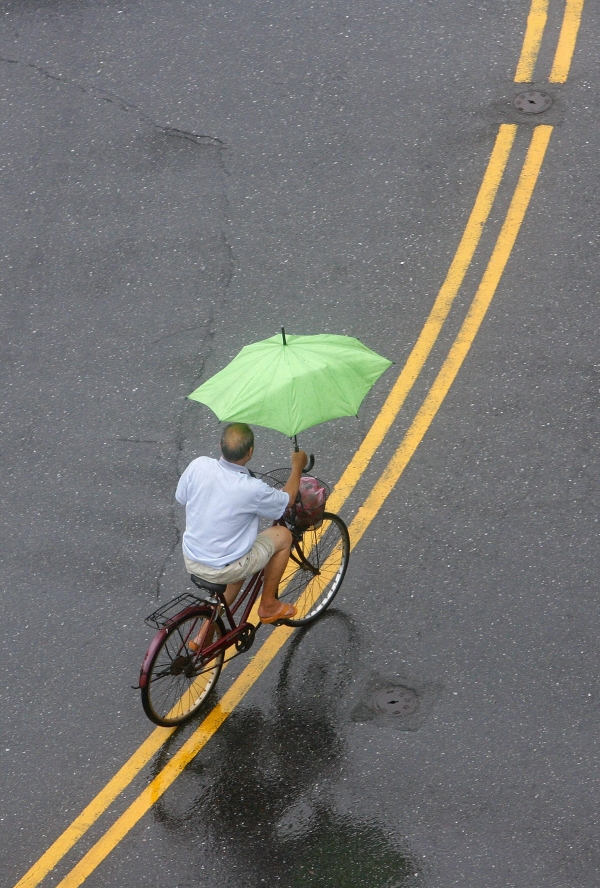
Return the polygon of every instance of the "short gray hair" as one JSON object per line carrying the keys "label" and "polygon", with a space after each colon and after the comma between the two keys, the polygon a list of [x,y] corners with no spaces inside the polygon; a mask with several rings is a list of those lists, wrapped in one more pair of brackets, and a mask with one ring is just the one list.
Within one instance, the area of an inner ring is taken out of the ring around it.
{"label": "short gray hair", "polygon": [[252,429],[244,423],[233,423],[226,426],[221,437],[221,450],[224,458],[229,462],[237,462],[247,455],[249,451],[254,445],[254,435]]}

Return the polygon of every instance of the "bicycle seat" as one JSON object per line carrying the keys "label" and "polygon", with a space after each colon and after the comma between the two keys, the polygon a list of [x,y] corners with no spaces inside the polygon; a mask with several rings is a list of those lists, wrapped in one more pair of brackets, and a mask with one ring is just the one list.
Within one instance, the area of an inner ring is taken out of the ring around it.
{"label": "bicycle seat", "polygon": [[203,579],[200,577],[191,574],[190,577],[195,586],[212,594],[215,595],[225,592],[226,584],[216,584]]}

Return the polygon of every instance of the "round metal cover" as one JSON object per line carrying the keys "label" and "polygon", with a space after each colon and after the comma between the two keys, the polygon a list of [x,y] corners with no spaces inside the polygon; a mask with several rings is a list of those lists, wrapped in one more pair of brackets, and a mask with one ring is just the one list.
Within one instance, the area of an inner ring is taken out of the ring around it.
{"label": "round metal cover", "polygon": [[418,705],[418,698],[415,692],[405,687],[394,687],[381,690],[375,693],[371,702],[371,706],[376,712],[401,716],[410,714],[414,712]]}
{"label": "round metal cover", "polygon": [[516,109],[527,114],[538,114],[547,110],[552,104],[552,98],[547,94],[538,90],[531,90],[521,93],[513,99],[513,104]]}

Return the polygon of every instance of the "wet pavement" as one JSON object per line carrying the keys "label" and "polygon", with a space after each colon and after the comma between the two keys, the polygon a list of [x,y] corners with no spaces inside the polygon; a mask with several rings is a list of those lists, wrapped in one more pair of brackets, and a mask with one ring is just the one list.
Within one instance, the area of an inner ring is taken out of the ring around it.
{"label": "wet pavement", "polygon": [[[276,5],[63,3],[5,3],[0,42],[3,137],[0,150],[3,306],[2,636],[0,873],[12,887],[147,738],[152,729],[133,689],[149,636],[142,617],[188,587],[179,551],[182,518],[172,499],[179,472],[196,454],[215,453],[220,426],[209,412],[184,395],[227,362],[242,345],[278,331],[348,333],[396,362],[367,399],[358,419],[343,419],[305,433],[300,444],[317,454],[317,474],[334,484],[376,417],[423,326],[464,230],[501,122],[516,122],[502,102],[511,91],[529,5],[447,3]],[[88,878],[88,886],[300,885],[460,888],[593,888],[600,875],[598,807],[598,560],[597,453],[599,311],[596,294],[599,217],[597,6],[587,1],[568,83],[554,87],[553,132],[533,198],[490,310],[454,383],[418,450],[353,553],[341,592],[324,618],[293,636],[203,750]],[[533,130],[522,122],[494,208],[452,313],[406,403],[341,514],[350,523],[410,425],[465,317],[515,188]],[[176,733],[41,884],[57,885],[197,729],[198,721]],[[543,86],[550,70],[564,5],[553,0],[534,78]],[[275,433],[259,431],[255,469],[286,464],[287,442]],[[214,700],[223,696],[271,632],[263,629],[256,646],[224,671]],[[410,713],[381,712],[386,702],[412,706]]]}

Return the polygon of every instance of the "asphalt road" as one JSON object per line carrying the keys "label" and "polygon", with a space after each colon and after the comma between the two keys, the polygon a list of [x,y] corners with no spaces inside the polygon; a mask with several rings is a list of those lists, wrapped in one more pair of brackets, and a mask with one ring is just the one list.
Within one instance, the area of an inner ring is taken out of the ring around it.
{"label": "asphalt road", "polygon": [[[567,82],[548,85],[565,3],[552,0],[533,78],[555,101],[546,116],[521,118],[509,105],[530,4],[519,2],[288,3],[24,2],[6,0],[0,25],[2,359],[2,680],[0,873],[3,885],[13,887],[148,737],[152,730],[133,689],[149,635],[143,616],[188,586],[180,552],[181,515],[172,501],[178,475],[192,457],[217,451],[219,426],[212,413],[184,397],[246,344],[277,332],[353,334],[395,362],[368,397],[358,419],[338,420],[303,434],[300,444],[317,455],[317,473],[334,485],[358,448],[413,349],[458,248],[501,125],[519,123],[505,175],[455,304],[416,383],[341,513],[350,524],[420,410],[473,300],[517,185],[535,123],[554,126],[532,198],[491,305],[452,386],[411,459],[357,543],[336,606],[309,631],[295,633],[219,730],[165,794],[90,873],[86,886],[244,886],[248,885],[464,888],[592,888],[600,878],[597,431],[599,389],[597,267],[600,194],[598,164],[598,5],[587,0]],[[57,886],[193,732],[197,722],[174,735],[42,883]],[[376,688],[402,683],[421,694],[419,720],[373,717],[365,707]],[[276,433],[258,430],[255,469],[286,464],[289,443]],[[224,673],[218,691],[224,693],[256,651]]]}

